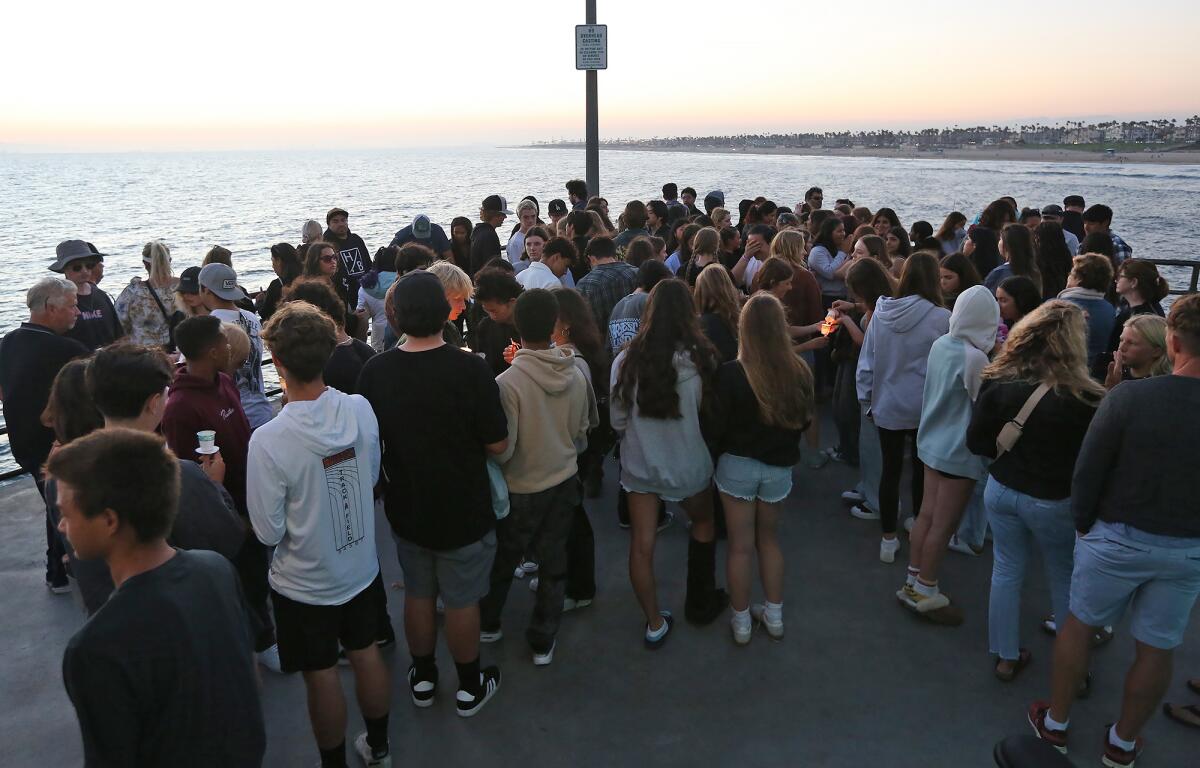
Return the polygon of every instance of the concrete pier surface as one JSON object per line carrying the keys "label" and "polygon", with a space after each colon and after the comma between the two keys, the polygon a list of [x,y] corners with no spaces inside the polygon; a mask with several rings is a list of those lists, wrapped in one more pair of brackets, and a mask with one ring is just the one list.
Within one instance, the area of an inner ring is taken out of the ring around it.
{"label": "concrete pier surface", "polygon": [[[660,534],[656,563],[661,603],[680,619],[666,646],[653,654],[642,648],[642,619],[627,578],[627,533],[616,526],[616,469],[611,461],[606,465],[605,497],[586,502],[596,535],[598,595],[592,607],[564,616],[553,665],[535,669],[522,633],[533,602],[526,582],[515,581],[504,619],[505,638],[482,649],[483,663],[499,663],[504,678],[497,696],[472,720],[454,715],[455,670],[442,639],[437,650],[442,683],[433,708],[414,708],[404,678],[409,659],[403,640],[401,575],[388,535],[379,537],[391,615],[401,641],[386,653],[394,678],[391,726],[393,765],[580,766],[991,766],[993,744],[1006,735],[1030,732],[1024,714],[1030,701],[1048,696],[1052,639],[1036,626],[1050,605],[1039,563],[1030,570],[1023,603],[1022,644],[1033,652],[1032,665],[1011,685],[994,679],[987,641],[987,605],[991,565],[990,545],[980,558],[948,553],[941,585],[962,607],[966,622],[955,629],[923,623],[898,604],[893,593],[902,584],[908,549],[906,538],[894,565],[878,561],[879,524],[851,519],[837,495],[854,483],[855,471],[835,463],[815,472],[799,466],[780,530],[786,559],[785,640],[772,643],[760,628],[747,648],[733,646],[726,616],[701,629],[682,621],[687,530],[680,519]],[[52,596],[44,586],[44,511],[32,482],[26,477],[0,489],[0,611],[5,656],[0,665],[0,766],[81,765],[82,752],[76,718],[61,683],[62,649],[85,619],[73,596]],[[1117,627],[1115,641],[1093,654],[1094,693],[1072,711],[1071,757],[1078,766],[1099,765],[1104,726],[1117,717],[1124,675],[1134,652],[1126,621]],[[300,677],[263,672],[268,744],[265,766],[311,766],[318,762]],[[1156,713],[1143,733],[1148,745],[1138,766],[1197,766],[1200,735]],[[1200,677],[1200,620],[1194,614],[1185,645],[1178,651],[1168,701],[1200,703],[1183,685],[1187,677]],[[342,679],[350,698],[350,739],[362,728],[347,668]],[[724,546],[719,550],[719,583],[724,583]]]}

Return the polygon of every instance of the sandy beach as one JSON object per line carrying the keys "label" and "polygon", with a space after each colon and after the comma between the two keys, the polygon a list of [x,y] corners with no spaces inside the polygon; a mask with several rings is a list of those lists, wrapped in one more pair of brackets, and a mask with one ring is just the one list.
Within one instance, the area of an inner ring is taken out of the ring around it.
{"label": "sandy beach", "polygon": [[[1101,151],[1074,150],[1054,147],[987,147],[921,151],[911,148],[891,148],[869,147],[835,148],[769,147],[762,148],[611,146],[602,146],[600,150],[729,154],[794,155],[798,156],[968,160],[1121,164],[1140,163],[1191,165],[1200,164],[1200,151],[1140,152],[1118,152],[1111,156]],[[557,144],[553,145],[529,145],[523,148],[546,149],[583,149],[583,144]]]}

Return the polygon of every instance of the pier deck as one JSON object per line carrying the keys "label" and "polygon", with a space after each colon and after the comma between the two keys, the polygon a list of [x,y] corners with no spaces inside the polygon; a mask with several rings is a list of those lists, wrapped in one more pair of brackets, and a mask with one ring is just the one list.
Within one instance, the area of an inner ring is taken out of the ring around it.
{"label": "pier deck", "polygon": [[[785,641],[771,643],[760,629],[746,649],[733,646],[726,619],[698,629],[681,620],[666,647],[652,654],[641,646],[641,617],[626,574],[627,536],[614,521],[615,467],[608,462],[604,498],[586,502],[596,532],[598,595],[593,607],[565,616],[553,666],[533,668],[522,630],[533,600],[524,582],[515,582],[505,617],[505,640],[484,648],[483,661],[502,665],[503,688],[483,712],[469,721],[454,716],[454,669],[442,639],[437,652],[443,686],[432,709],[413,708],[403,676],[409,660],[404,646],[386,652],[395,679],[391,732],[395,765],[580,766],[646,765],[990,766],[992,745],[1004,735],[1027,732],[1024,709],[1031,700],[1048,694],[1051,641],[1036,625],[1050,606],[1039,564],[1027,580],[1022,641],[1033,653],[1033,665],[1012,685],[996,682],[987,650],[987,601],[991,553],[975,558],[949,553],[942,583],[962,606],[967,620],[958,629],[926,625],[908,614],[892,595],[903,579],[907,541],[893,566],[877,560],[878,525],[849,518],[837,495],[852,484],[853,470],[834,464],[816,472],[799,467],[781,530],[787,565]],[[76,720],[61,683],[60,660],[67,640],[85,619],[72,597],[50,595],[43,585],[43,506],[30,479],[25,478],[0,489],[5,534],[0,543],[0,598],[5,656],[0,668],[0,766],[80,765],[82,753]],[[1072,715],[1072,756],[1078,765],[1098,765],[1103,726],[1117,715],[1122,681],[1134,647],[1124,624],[1112,644],[1093,655],[1094,695],[1078,704]],[[269,766],[314,765],[318,757],[307,720],[301,678],[263,673]],[[1194,765],[1200,735],[1156,714],[1144,733],[1148,746],[1139,766]],[[659,539],[657,562],[661,603],[681,618],[687,530],[678,519]],[[1168,700],[1199,703],[1183,686],[1186,676],[1200,676],[1200,618],[1193,616],[1188,641],[1178,653]],[[381,555],[388,584],[401,578],[394,552],[381,535]],[[404,592],[389,587],[389,611],[398,629]],[[351,697],[351,738],[362,726]]]}

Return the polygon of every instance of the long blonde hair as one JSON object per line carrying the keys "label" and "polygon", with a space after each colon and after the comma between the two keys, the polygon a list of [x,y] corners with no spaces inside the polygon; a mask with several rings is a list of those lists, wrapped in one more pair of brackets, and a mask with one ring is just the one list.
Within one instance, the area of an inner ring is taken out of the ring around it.
{"label": "long blonde hair", "polygon": [[1151,314],[1144,314],[1131,316],[1125,323],[1124,327],[1134,329],[1148,345],[1154,348],[1159,355],[1150,368],[1150,376],[1155,376],[1171,374],[1173,367],[1167,353],[1166,335],[1167,323],[1165,319],[1159,316]]}
{"label": "long blonde hair", "polygon": [[738,327],[740,308],[737,291],[725,267],[718,263],[712,263],[703,268],[697,278],[694,290],[694,300],[698,314],[712,313],[726,323],[731,333],[736,335]]}
{"label": "long blonde hair", "polygon": [[1000,354],[983,371],[982,378],[1003,381],[1021,381],[1032,384],[1048,383],[1058,392],[1092,405],[1103,397],[1106,389],[1089,375],[1087,364],[1087,329],[1084,313],[1077,305],[1063,300],[1052,300],[1042,304],[1021,319],[1012,330]]}
{"label": "long blonde hair", "polygon": [[794,266],[807,268],[804,248],[805,242],[804,236],[800,232],[793,230],[784,230],[775,235],[771,242],[770,249],[770,256],[782,258]]}
{"label": "long blonde hair", "polygon": [[804,429],[814,416],[814,379],[809,367],[792,349],[783,305],[773,294],[761,292],[751,297],[742,310],[738,326],[739,345],[738,358],[757,402],[765,424],[788,429]]}
{"label": "long blonde hair", "polygon": [[170,250],[166,244],[158,240],[154,240],[145,244],[142,251],[143,263],[147,263],[149,271],[149,281],[156,286],[163,287],[167,286],[174,278],[172,271]]}

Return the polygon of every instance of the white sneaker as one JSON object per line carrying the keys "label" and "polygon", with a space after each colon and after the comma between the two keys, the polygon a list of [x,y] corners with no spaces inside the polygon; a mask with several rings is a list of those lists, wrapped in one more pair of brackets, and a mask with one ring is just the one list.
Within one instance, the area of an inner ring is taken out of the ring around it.
{"label": "white sneaker", "polygon": [[774,640],[782,640],[784,636],[784,624],[781,617],[777,622],[769,621],[766,614],[766,608],[764,604],[755,604],[750,607],[750,612],[754,621],[764,626],[767,630],[769,637]]}
{"label": "white sneaker", "polygon": [[358,735],[354,742],[354,749],[367,768],[391,768],[392,763],[390,753],[381,757],[374,757],[370,746],[367,741],[367,733],[364,731]]}
{"label": "white sneaker", "polygon": [[909,517],[903,522],[903,527],[906,532],[911,533],[913,527],[915,523],[915,517]]}
{"label": "white sneaker", "polygon": [[865,501],[865,496],[856,490],[842,492],[841,497],[843,503],[856,505],[861,504]]}
{"label": "white sneaker", "polygon": [[591,605],[593,601],[592,599],[582,599],[564,598],[563,611],[564,613],[574,610],[585,608]]}
{"label": "white sneaker", "polygon": [[965,542],[958,538],[957,534],[953,534],[948,544],[948,549],[957,552],[970,556],[977,557],[982,553],[976,551]]}
{"label": "white sneaker", "polygon": [[545,653],[538,653],[536,651],[533,655],[533,664],[536,666],[549,666],[553,660],[554,654],[556,647],[556,639]]}
{"label": "white sneaker", "polygon": [[858,504],[851,507],[850,514],[857,519],[866,520],[877,520],[881,517],[879,513],[871,509],[864,504]]}
{"label": "white sneaker", "polygon": [[753,625],[752,621],[747,621],[744,625],[739,622],[736,614],[731,617],[730,624],[734,643],[739,646],[744,646],[749,644],[752,637]]}
{"label": "white sneaker", "polygon": [[275,644],[265,650],[257,653],[257,662],[272,672],[278,673],[282,672],[278,649],[278,645]]}
{"label": "white sneaker", "polygon": [[881,539],[879,554],[880,560],[885,563],[893,563],[895,559],[896,554],[900,548],[900,542],[898,538],[888,539]]}
{"label": "white sneaker", "polygon": [[493,631],[482,630],[480,634],[480,642],[485,644],[498,642],[503,639],[503,633],[501,629]]}

